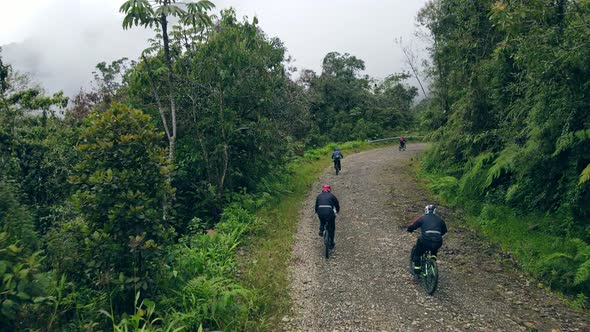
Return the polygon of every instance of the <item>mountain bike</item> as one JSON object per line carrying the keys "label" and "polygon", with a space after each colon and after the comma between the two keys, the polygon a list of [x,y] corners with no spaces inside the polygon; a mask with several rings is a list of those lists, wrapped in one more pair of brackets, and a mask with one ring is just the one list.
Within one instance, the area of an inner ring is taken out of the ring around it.
{"label": "mountain bike", "polygon": [[341,162],[338,158],[337,160],[334,160],[334,166],[336,174],[337,175],[338,175],[341,169]]}
{"label": "mountain bike", "polygon": [[[420,258],[421,266],[420,274],[416,275],[414,271],[414,265],[410,254],[410,271],[413,276],[419,280],[421,279],[423,286],[428,294],[431,295],[435,292],[438,284],[438,278],[439,274],[437,265],[435,257],[431,255],[431,251],[425,251]],[[413,247],[412,253],[414,249]]]}
{"label": "mountain bike", "polygon": [[406,143],[404,142],[400,142],[399,149],[398,147],[399,151],[405,151],[406,149]]}

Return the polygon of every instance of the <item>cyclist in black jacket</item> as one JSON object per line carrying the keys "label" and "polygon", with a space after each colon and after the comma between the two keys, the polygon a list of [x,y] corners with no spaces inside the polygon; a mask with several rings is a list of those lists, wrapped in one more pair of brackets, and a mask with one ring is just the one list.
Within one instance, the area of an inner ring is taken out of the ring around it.
{"label": "cyclist in black jacket", "polygon": [[447,233],[447,228],[445,222],[441,218],[436,215],[436,206],[432,205],[427,205],[425,208],[425,214],[416,218],[412,223],[407,226],[407,231],[412,232],[421,227],[421,235],[413,249],[411,255],[414,265],[414,273],[417,274],[420,272],[420,258],[425,251],[430,250],[433,257],[435,258],[443,242],[442,236]]}
{"label": "cyclist in black jacket", "polygon": [[341,169],[341,159],[345,158],[344,157],[342,153],[340,152],[339,148],[335,148],[335,149],[331,157],[334,163],[335,169],[337,169],[339,172]]}
{"label": "cyclist in black jacket", "polygon": [[318,216],[320,220],[320,224],[319,235],[322,236],[326,225],[331,236],[330,241],[332,249],[335,245],[334,239],[335,235],[335,223],[336,213],[339,213],[340,207],[337,197],[331,193],[331,186],[326,184],[322,186],[322,192],[317,196],[315,206],[315,212]]}

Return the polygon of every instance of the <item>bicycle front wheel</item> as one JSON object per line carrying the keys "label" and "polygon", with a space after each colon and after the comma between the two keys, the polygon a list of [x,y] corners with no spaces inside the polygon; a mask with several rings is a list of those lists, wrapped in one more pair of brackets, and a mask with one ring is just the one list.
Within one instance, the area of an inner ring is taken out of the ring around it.
{"label": "bicycle front wheel", "polygon": [[423,281],[424,287],[426,291],[431,296],[435,291],[437,287],[438,283],[438,270],[436,261],[432,259],[426,259],[423,265]]}

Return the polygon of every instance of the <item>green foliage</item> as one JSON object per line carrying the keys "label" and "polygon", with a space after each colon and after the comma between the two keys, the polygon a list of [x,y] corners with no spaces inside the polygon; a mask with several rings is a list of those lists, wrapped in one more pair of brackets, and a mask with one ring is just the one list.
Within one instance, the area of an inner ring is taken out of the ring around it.
{"label": "green foliage", "polygon": [[218,277],[208,278],[204,276],[199,276],[189,280],[186,284],[179,292],[179,297],[178,301],[180,309],[171,316],[176,317],[182,322],[191,330],[195,330],[201,326],[212,329],[221,329],[225,331],[238,331],[243,330],[247,323],[250,312],[254,305],[252,292],[230,279],[222,277]]}
{"label": "green foliage", "polygon": [[575,145],[584,143],[586,141],[590,140],[590,128],[585,130],[581,130],[573,132],[570,132],[560,137],[557,143],[556,149],[553,154],[554,156],[568,149],[570,149]]}
{"label": "green foliage", "polygon": [[441,0],[430,3],[422,9],[419,15],[419,23],[429,30],[436,42],[432,47],[433,64],[432,71],[435,93],[424,114],[437,114],[444,119],[429,124],[439,145],[425,163],[440,172],[460,178],[466,182],[480,171],[477,161],[492,154],[496,155],[492,165],[484,165],[488,170],[480,197],[503,204],[503,196],[510,205],[528,209],[541,209],[547,211],[567,211],[575,221],[570,231],[577,232],[588,226],[590,210],[586,202],[590,196],[589,187],[584,185],[590,156],[588,145],[590,118],[587,109],[590,102],[585,91],[590,83],[590,68],[585,60],[590,54],[585,46],[588,41],[588,28],[584,23],[590,10],[588,4],[565,5],[561,2],[548,3],[500,2],[489,1],[465,2],[454,0]]}
{"label": "green foliage", "polygon": [[[0,69],[3,89],[0,93],[0,181],[3,187],[8,184],[16,194],[13,199],[33,218],[31,223],[26,222],[23,229],[28,231],[32,229],[42,235],[48,230],[52,206],[60,203],[69,195],[71,187],[66,181],[71,163],[75,160],[75,152],[66,144],[73,141],[75,132],[53,113],[65,105],[68,99],[59,93],[51,97],[45,95],[41,89],[30,84],[28,77],[15,72],[8,66],[3,66],[0,59]],[[33,113],[43,111],[38,116]],[[25,242],[31,238],[23,238]]]}
{"label": "green foliage", "polygon": [[[234,192],[253,191],[263,177],[292,158],[294,141],[305,136],[307,111],[302,96],[302,88],[290,81],[289,72],[285,65],[285,49],[281,41],[276,38],[269,38],[258,28],[256,19],[238,20],[233,10],[226,10],[216,23],[218,28],[209,30],[206,25],[195,31],[198,22],[187,19],[180,25],[175,27],[170,39],[173,59],[172,69],[177,82],[174,101],[178,108],[178,138],[175,167],[172,184],[176,189],[177,209],[180,219],[187,221],[198,215],[210,228],[219,220],[223,208]],[[129,84],[125,87],[133,104],[155,115],[153,94],[146,87],[151,79],[157,86],[166,84],[168,70],[158,70],[165,67],[165,60],[157,48],[146,53],[143,61],[129,71],[127,78]],[[180,232],[187,226],[181,225]]]}
{"label": "green foliage", "polygon": [[485,186],[486,188],[491,186],[494,180],[498,179],[502,174],[502,172],[507,173],[512,171],[515,167],[515,160],[519,152],[520,152],[517,146],[511,145],[506,148],[500,152],[500,153],[494,161],[492,166],[489,168],[485,182]]}
{"label": "green foliage", "polygon": [[42,301],[42,297],[50,285],[51,278],[42,272],[42,252],[38,251],[39,240],[33,226],[33,218],[28,212],[17,200],[15,187],[0,180],[0,311],[0,319],[3,323],[0,331],[14,329],[20,321],[33,319],[35,315],[33,308]]}
{"label": "green foliage", "polygon": [[[579,238],[569,237],[563,231],[567,224],[563,215],[555,214],[545,214],[534,211],[513,209],[505,205],[499,205],[482,202],[480,197],[476,195],[469,196],[469,192],[456,185],[460,182],[455,178],[438,174],[427,173],[423,171],[421,175],[427,179],[428,187],[439,197],[452,205],[464,208],[465,213],[464,218],[470,226],[480,231],[491,240],[501,245],[503,250],[513,253],[519,264],[528,272],[554,289],[569,295],[590,294],[590,245],[585,241]],[[576,302],[578,306],[583,305],[585,300],[580,303]]]}
{"label": "green foliage", "polygon": [[484,188],[488,186],[485,176],[485,167],[489,160],[493,158],[493,153],[483,153],[478,156],[472,161],[466,163],[465,167],[466,173],[461,177],[459,188],[460,192],[469,197],[476,197],[482,193]]}
{"label": "green foliage", "polygon": [[[577,238],[585,243],[589,242],[590,213],[587,208],[590,204],[590,151],[587,147],[590,136],[590,100],[587,90],[590,86],[590,67],[586,61],[590,55],[590,28],[586,23],[590,10],[590,3],[561,1],[478,1],[439,0],[429,2],[419,13],[418,22],[429,31],[434,42],[431,49],[432,62],[433,96],[420,107],[420,117],[425,128],[432,130],[430,136],[437,144],[423,159],[423,169],[438,177],[451,176],[458,179],[460,187],[441,190],[442,194],[474,215],[482,214],[488,205],[507,206],[524,211],[540,211],[543,216],[555,216],[542,228],[550,235],[569,241]],[[530,267],[535,274],[549,280],[552,286],[571,293],[581,291],[588,293],[585,258],[578,256],[576,246],[570,243],[568,248],[539,249],[544,268]],[[509,225],[511,218],[499,219],[498,230]]]}
{"label": "green foliage", "polygon": [[429,182],[429,189],[442,198],[449,202],[457,204],[455,199],[457,195],[457,191],[459,187],[459,182],[457,178],[450,176],[445,176],[441,177],[435,177],[436,180]]}
{"label": "green foliage", "polygon": [[138,304],[140,297],[140,293],[138,292],[135,297],[135,312],[131,315],[127,315],[116,322],[116,318],[113,312],[108,312],[104,310],[100,310],[100,312],[111,320],[113,331],[118,332],[127,332],[131,331],[136,332],[178,332],[184,330],[185,326],[179,326],[175,320],[164,322],[162,318],[156,316],[155,311],[156,304],[152,301],[148,300],[143,300]]}
{"label": "green foliage", "polygon": [[165,179],[169,171],[164,149],[160,147],[162,134],[156,131],[148,115],[123,105],[116,105],[105,113],[90,115],[81,132],[81,143],[77,148],[83,159],[75,168],[76,174],[69,180],[79,188],[72,198],[75,208],[84,219],[81,229],[84,239],[84,271],[89,278],[88,285],[121,293],[120,301],[138,288],[146,290],[156,282],[157,274],[160,269],[158,261],[162,254],[162,247],[172,240],[173,226],[164,209],[171,190]]}
{"label": "green foliage", "polygon": [[43,287],[48,285],[40,280],[43,276],[40,272],[41,262],[40,253],[27,254],[26,250],[16,242],[10,242],[8,233],[4,232],[0,232],[0,294],[2,294],[0,305],[0,319],[7,324],[6,328],[13,327],[19,322],[24,319],[29,319],[34,318],[26,315],[26,306],[31,305],[38,301],[39,296],[43,295],[45,290]]}
{"label": "green foliage", "polygon": [[[171,248],[168,257],[168,276],[163,288],[166,292],[159,302],[166,313],[166,320],[178,321],[189,330],[196,330],[201,326],[212,329],[219,329],[235,331],[244,329],[255,308],[255,293],[245,287],[234,279],[237,272],[236,250],[247,232],[253,225],[255,221],[253,214],[243,208],[237,202],[224,209],[221,220],[216,226],[216,230],[210,230],[205,234],[200,234],[182,238],[179,243]],[[242,196],[243,201],[249,199]]]}
{"label": "green foliage", "polygon": [[579,184],[581,184],[590,180],[590,164],[588,164],[584,169],[580,175]]}
{"label": "green foliage", "polygon": [[562,244],[554,246],[556,251],[542,258],[539,262],[537,268],[540,274],[547,279],[551,286],[562,291],[582,291],[587,293],[590,288],[590,245],[580,239],[574,238]]}

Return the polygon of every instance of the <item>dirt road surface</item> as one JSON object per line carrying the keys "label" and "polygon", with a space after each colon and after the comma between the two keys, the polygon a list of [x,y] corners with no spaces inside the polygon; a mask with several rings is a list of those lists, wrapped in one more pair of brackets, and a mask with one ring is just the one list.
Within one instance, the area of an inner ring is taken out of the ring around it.
{"label": "dirt road surface", "polygon": [[[427,295],[420,284],[415,283],[408,272],[408,254],[418,235],[407,233],[402,227],[422,212],[425,205],[431,202],[425,192],[417,184],[412,168],[415,158],[427,146],[423,144],[409,144],[407,151],[401,152],[391,147],[364,152],[346,157],[342,162],[342,173],[337,177],[330,167],[317,182],[302,206],[298,228],[293,248],[291,268],[292,278],[291,294],[293,301],[292,315],[283,317],[283,330],[292,331],[590,331],[590,325],[587,314],[575,312],[562,304],[556,297],[537,287],[537,283],[514,268],[509,257],[487,244],[474,233],[459,226],[445,206],[439,206],[439,213],[449,225],[449,231],[439,255],[440,285],[433,297]],[[330,184],[342,207],[336,221],[336,247],[329,260],[322,256],[323,243],[318,234],[319,221],[312,210],[322,183]]]}

